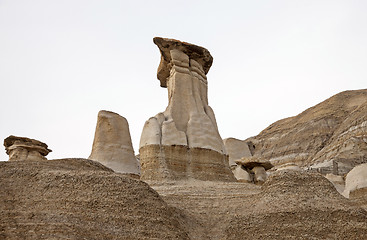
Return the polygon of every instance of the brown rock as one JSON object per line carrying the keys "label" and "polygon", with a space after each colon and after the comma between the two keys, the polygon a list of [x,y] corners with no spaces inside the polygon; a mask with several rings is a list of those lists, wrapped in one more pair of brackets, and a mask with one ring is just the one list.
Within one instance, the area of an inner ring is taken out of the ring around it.
{"label": "brown rock", "polygon": [[268,170],[274,167],[270,162],[264,159],[262,159],[254,157],[244,157],[236,161],[236,164],[244,166],[246,168],[252,169],[252,168],[260,166],[265,168],[265,170]]}
{"label": "brown rock", "polygon": [[276,122],[272,124],[258,135],[246,140],[253,143],[255,147],[253,154],[256,157],[263,158],[268,160],[277,167],[290,163],[294,163],[301,167],[308,167],[316,169],[325,173],[331,173],[339,175],[345,174],[351,170],[356,165],[367,162],[367,89],[362,90],[348,91],[340,93],[309,109],[294,117],[287,118]]}
{"label": "brown rock", "polygon": [[238,182],[182,181],[164,183],[155,181],[152,186],[168,204],[182,210],[199,221],[202,228],[198,229],[190,228],[197,235],[191,239],[231,239],[235,240],[242,239],[364,239],[367,233],[367,212],[359,207],[353,202],[345,198],[337,192],[331,183],[320,174],[297,171],[284,171],[274,172],[262,186],[253,184]]}
{"label": "brown rock", "polygon": [[261,186],[262,192],[244,200],[242,204],[247,207],[246,211],[234,216],[226,231],[227,235],[227,239],[243,239],[244,236],[249,239],[363,239],[367,232],[367,213],[363,208],[354,207],[352,203],[337,192],[331,183],[320,174],[295,171],[277,171],[269,177],[267,181]]}
{"label": "brown rock", "polygon": [[49,161],[16,161],[0,162],[0,239],[4,240],[25,239],[33,240],[46,239],[105,239],[109,240],[118,239],[190,239],[186,228],[187,222],[183,214],[178,210],[168,206],[157,193],[145,183],[114,172],[95,161],[83,159],[61,159]]}
{"label": "brown rock", "polygon": [[191,178],[208,181],[236,181],[227,164],[228,156],[209,149],[195,148],[189,148],[186,146],[169,146],[149,145],[140,148],[140,156],[142,160],[141,165],[141,179],[146,180],[153,180],[157,181],[168,180],[186,180]]}
{"label": "brown rock", "polygon": [[158,37],[154,37],[153,41],[158,47],[161,53],[161,60],[160,64],[158,68],[157,77],[161,82],[161,87],[168,87],[166,82],[168,77],[169,77],[172,66],[171,50],[178,50],[186,54],[189,58],[194,60],[199,63],[202,67],[206,76],[213,62],[213,58],[208,50],[202,47],[192,44],[173,39],[164,38]]}
{"label": "brown rock", "polygon": [[37,161],[38,160],[47,160],[45,156],[53,150],[48,149],[48,145],[44,143],[37,140],[24,137],[10,136],[4,140],[4,145],[6,149],[6,152],[9,156],[9,161],[14,161],[33,160]]}

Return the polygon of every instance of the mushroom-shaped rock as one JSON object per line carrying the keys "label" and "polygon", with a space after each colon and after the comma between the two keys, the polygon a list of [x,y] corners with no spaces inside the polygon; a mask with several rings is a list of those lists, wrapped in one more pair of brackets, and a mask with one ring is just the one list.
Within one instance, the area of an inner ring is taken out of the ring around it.
{"label": "mushroom-shaped rock", "polygon": [[207,92],[208,88],[206,75],[212,63],[213,59],[208,50],[202,47],[172,39],[168,39],[156,37],[154,41],[161,53],[161,60],[157,75],[162,87],[168,88],[168,96],[169,102],[165,111],[160,113],[146,121],[141,136],[139,149],[141,161],[141,176],[143,180],[154,180],[171,179],[175,180],[191,178],[203,180],[213,180],[236,181],[228,165],[228,159],[222,139],[219,133],[214,113],[208,103]]}
{"label": "mushroom-shaped rock", "polygon": [[97,124],[95,134],[92,150],[89,159],[97,161],[117,172],[129,174],[140,175],[139,163],[136,159],[132,145],[128,123],[125,118],[116,113],[102,110],[98,114]]}
{"label": "mushroom-shaped rock", "polygon": [[366,163],[355,166],[348,174],[347,174],[345,182],[345,189],[343,193],[344,196],[350,198],[348,197],[353,197],[353,195],[357,195],[359,193],[357,192],[362,192],[367,193],[367,163]]}
{"label": "mushroom-shaped rock", "polygon": [[262,159],[254,157],[244,157],[239,160],[235,160],[236,164],[242,165],[247,168],[250,169],[251,169],[258,166],[264,167],[265,170],[268,170],[274,167],[269,161]]}
{"label": "mushroom-shaped rock", "polygon": [[4,139],[4,144],[6,152],[9,156],[9,161],[36,160],[34,161],[43,160],[47,160],[46,155],[53,150],[48,149],[48,145],[44,143],[37,140],[24,137],[12,136],[12,135]]}
{"label": "mushroom-shaped rock", "polygon": [[267,175],[266,170],[270,170],[273,166],[270,162],[263,159],[252,157],[244,157],[239,160],[235,160],[238,165],[241,165],[246,168],[251,170],[254,174],[254,182],[257,183],[263,183],[267,179]]}

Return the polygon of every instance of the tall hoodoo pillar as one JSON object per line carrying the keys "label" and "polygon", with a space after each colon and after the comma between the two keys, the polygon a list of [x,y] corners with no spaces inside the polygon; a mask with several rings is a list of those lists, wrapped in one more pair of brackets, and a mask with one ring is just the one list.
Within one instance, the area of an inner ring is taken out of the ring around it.
{"label": "tall hoodoo pillar", "polygon": [[231,181],[235,179],[228,166],[228,160],[222,139],[218,131],[214,112],[208,104],[207,87],[207,74],[212,63],[213,59],[208,50],[198,46],[176,40],[155,37],[154,41],[161,53],[161,60],[157,74],[161,87],[168,88],[168,105],[165,111],[146,121],[141,137],[140,143],[141,175],[142,179],[158,180],[163,179],[179,179],[192,178],[204,180],[216,180]]}

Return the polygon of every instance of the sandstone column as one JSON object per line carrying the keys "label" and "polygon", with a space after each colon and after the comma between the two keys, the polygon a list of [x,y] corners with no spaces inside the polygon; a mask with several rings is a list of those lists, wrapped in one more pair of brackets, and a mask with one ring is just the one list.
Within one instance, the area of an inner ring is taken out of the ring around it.
{"label": "sandstone column", "polygon": [[135,157],[130,135],[128,123],[125,118],[116,113],[102,110],[98,113],[98,117],[94,140],[91,154],[88,159],[97,161],[117,172],[138,175],[140,175],[139,164]]}
{"label": "sandstone column", "polygon": [[168,88],[168,105],[165,111],[151,118],[145,123],[140,142],[140,156],[142,167],[142,179],[158,180],[165,179],[183,179],[192,178],[204,180],[216,180],[231,181],[235,179],[228,166],[228,157],[218,130],[213,110],[208,104],[207,89],[207,74],[212,63],[213,59],[208,50],[198,46],[176,40],[155,37],[154,41],[161,53],[161,60],[158,70],[157,76],[160,81],[161,87]]}

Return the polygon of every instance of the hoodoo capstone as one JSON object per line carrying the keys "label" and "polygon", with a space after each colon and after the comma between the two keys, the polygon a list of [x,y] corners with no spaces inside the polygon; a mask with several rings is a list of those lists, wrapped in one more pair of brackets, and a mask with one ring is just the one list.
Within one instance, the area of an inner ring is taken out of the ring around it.
{"label": "hoodoo capstone", "polygon": [[9,156],[9,161],[18,161],[31,160],[35,161],[42,160],[47,160],[46,156],[47,156],[49,152],[52,152],[45,143],[41,142],[37,140],[24,137],[12,136],[8,136],[4,141],[4,145],[6,149],[6,152]]}
{"label": "hoodoo capstone", "polygon": [[154,38],[154,42],[158,47],[161,53],[161,60],[158,70],[157,76],[160,81],[160,85],[167,88],[169,102],[165,111],[146,121],[141,137],[139,150],[142,167],[141,171],[142,179],[149,180],[171,179],[176,180],[190,178],[205,180],[216,180],[231,181],[235,180],[228,166],[228,159],[223,142],[218,130],[214,113],[208,103],[207,88],[207,74],[213,61],[212,57],[207,49],[191,44],[172,39]]}

